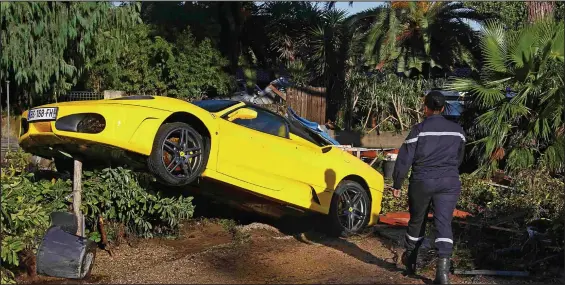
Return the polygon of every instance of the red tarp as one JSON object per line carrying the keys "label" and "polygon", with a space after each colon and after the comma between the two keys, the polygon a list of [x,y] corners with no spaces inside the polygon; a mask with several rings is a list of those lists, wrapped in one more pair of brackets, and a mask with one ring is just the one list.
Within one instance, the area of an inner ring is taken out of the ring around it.
{"label": "red tarp", "polygon": [[[379,223],[381,223],[398,226],[407,226],[410,216],[409,212],[390,212],[386,214],[379,216]],[[462,211],[455,209],[452,215],[456,218],[465,218],[472,215],[468,212]],[[427,218],[433,218],[433,214],[429,213]]]}

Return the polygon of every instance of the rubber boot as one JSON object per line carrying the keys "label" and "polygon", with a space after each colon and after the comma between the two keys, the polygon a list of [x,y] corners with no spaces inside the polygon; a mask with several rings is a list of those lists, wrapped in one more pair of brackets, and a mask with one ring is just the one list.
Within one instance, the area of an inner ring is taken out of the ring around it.
{"label": "rubber boot", "polygon": [[405,267],[406,267],[405,272],[406,275],[414,275],[416,274],[416,270],[417,258],[418,251],[419,250],[416,249],[412,250],[407,250],[403,253],[402,258],[402,262]]}
{"label": "rubber boot", "polygon": [[449,281],[450,260],[451,259],[444,257],[440,257],[437,262],[436,271],[436,276],[434,282],[434,284],[450,284]]}

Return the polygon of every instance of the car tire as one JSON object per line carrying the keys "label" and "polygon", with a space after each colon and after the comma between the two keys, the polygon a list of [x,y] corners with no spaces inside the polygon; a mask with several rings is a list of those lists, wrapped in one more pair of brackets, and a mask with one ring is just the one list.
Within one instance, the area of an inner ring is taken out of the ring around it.
{"label": "car tire", "polygon": [[[154,139],[152,151],[148,159],[148,167],[151,173],[162,183],[171,186],[183,186],[194,182],[204,172],[208,160],[210,147],[209,138],[204,137],[188,124],[182,122],[164,123],[159,129]],[[186,137],[186,141],[181,142],[181,132]],[[193,153],[188,154],[199,150],[199,154]]]}
{"label": "car tire", "polygon": [[[366,189],[365,189],[357,182],[349,180],[343,180],[337,187],[332,198],[328,217],[329,221],[331,235],[341,237],[349,237],[361,233],[366,227],[370,219],[371,209],[371,200]],[[350,225],[349,223],[351,218],[353,218]]]}

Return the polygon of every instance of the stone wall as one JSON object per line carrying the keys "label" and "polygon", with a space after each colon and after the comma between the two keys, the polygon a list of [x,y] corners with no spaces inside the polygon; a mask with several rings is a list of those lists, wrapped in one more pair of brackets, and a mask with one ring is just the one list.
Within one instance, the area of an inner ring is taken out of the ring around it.
{"label": "stone wall", "polygon": [[104,99],[118,98],[119,97],[125,96],[125,91],[111,90],[104,90],[103,93]]}
{"label": "stone wall", "polygon": [[375,132],[372,132],[368,134],[364,134],[360,132],[350,131],[340,131],[328,130],[329,134],[343,145],[351,145],[355,147],[381,148],[398,148],[401,146],[409,132],[409,130],[399,134],[388,132],[381,132],[380,135]]}

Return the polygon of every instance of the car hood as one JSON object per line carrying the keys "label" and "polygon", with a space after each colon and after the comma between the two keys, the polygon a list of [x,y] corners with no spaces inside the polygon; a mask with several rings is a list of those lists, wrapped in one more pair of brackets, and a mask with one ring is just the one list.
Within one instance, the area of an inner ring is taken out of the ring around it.
{"label": "car hood", "polygon": [[52,103],[50,104],[40,106],[43,107],[52,107],[75,106],[84,106],[104,104],[133,105],[169,111],[173,111],[181,109],[184,107],[191,106],[188,108],[196,108],[203,110],[195,105],[183,100],[175,98],[160,96],[136,95],[127,96],[109,99],[76,101]]}

